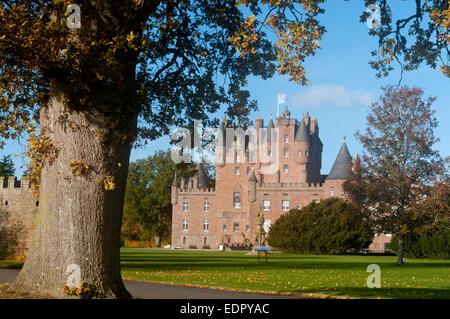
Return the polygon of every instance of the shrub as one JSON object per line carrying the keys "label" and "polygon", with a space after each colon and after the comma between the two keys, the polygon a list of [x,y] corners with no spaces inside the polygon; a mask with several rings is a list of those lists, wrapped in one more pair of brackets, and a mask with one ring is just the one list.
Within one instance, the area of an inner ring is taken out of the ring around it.
{"label": "shrub", "polygon": [[[404,251],[406,256],[416,258],[435,258],[450,259],[450,229],[446,227],[442,229],[434,232],[429,231],[421,234],[409,234],[404,237]],[[389,248],[394,251],[397,251],[398,247],[398,237],[395,236],[390,243]]]}
{"label": "shrub", "polygon": [[205,249],[210,249],[210,245],[203,245],[202,248]]}
{"label": "shrub", "polygon": [[197,246],[195,245],[189,245],[189,248],[192,249],[197,249]]}
{"label": "shrub", "polygon": [[294,251],[305,253],[334,254],[342,253],[351,249],[361,249],[369,246],[373,237],[373,233],[371,224],[361,211],[351,204],[341,199],[335,198],[330,198],[317,203],[314,201],[300,211],[294,208],[286,214],[277,219],[275,223],[271,226],[268,236],[268,244],[281,250]]}

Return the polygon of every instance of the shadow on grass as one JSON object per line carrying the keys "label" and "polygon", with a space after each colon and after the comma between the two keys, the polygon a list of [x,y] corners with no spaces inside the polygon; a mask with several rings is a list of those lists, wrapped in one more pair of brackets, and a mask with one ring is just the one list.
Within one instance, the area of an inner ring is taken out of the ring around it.
{"label": "shadow on grass", "polygon": [[[284,255],[280,256],[276,254],[269,256],[267,263],[263,262],[265,258],[261,256],[261,262],[258,262],[258,257],[254,255],[236,254],[227,254],[212,252],[203,253],[201,252],[179,251],[175,253],[169,252],[158,253],[150,251],[133,252],[121,251],[122,270],[127,270],[139,268],[141,270],[151,270],[158,271],[163,270],[186,269],[195,270],[233,268],[244,268],[248,270],[269,269],[300,269],[361,270],[365,270],[368,264],[375,263],[379,264],[384,270],[396,270],[401,269],[395,263],[396,257],[371,257],[359,256],[355,258],[358,260],[353,260],[348,256],[318,255],[319,256],[303,255]],[[408,263],[401,267],[409,270],[424,268],[442,269],[448,268],[448,264],[440,262],[420,262],[414,263]]]}
{"label": "shadow on grass", "polygon": [[316,294],[323,294],[337,296],[342,296],[367,299],[365,298],[373,298],[388,299],[392,298],[409,299],[420,299],[424,298],[431,299],[446,299],[450,298],[450,289],[422,288],[374,288],[370,289],[365,287],[339,287],[333,288],[325,287],[321,288],[304,289],[297,291],[298,293],[309,294],[309,293]]}

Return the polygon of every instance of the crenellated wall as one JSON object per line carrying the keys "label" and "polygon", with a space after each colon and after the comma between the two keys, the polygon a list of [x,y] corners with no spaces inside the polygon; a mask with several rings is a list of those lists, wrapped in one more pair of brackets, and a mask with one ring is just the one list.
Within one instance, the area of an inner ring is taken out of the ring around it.
{"label": "crenellated wall", "polygon": [[14,177],[7,177],[9,178],[0,177],[0,255],[4,254],[9,255],[26,255],[30,244],[32,231],[38,205],[38,201],[33,195],[30,185],[29,180],[23,178],[19,181]]}

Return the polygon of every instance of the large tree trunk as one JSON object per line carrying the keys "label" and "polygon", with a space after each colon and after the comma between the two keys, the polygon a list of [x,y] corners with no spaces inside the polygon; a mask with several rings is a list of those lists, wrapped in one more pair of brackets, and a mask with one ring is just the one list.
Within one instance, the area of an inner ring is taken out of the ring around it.
{"label": "large tree trunk", "polygon": [[398,257],[397,264],[400,265],[404,264],[403,257],[404,259],[404,245],[403,238],[404,237],[400,236],[398,238]]}
{"label": "large tree trunk", "polygon": [[[48,294],[60,298],[70,297],[61,289],[69,279],[68,266],[73,264],[78,265],[81,272],[81,280],[92,287],[93,297],[104,298],[128,298],[132,296],[125,290],[120,271],[120,232],[123,209],[123,202],[131,147],[131,143],[120,142],[120,138],[104,138],[116,134],[132,134],[136,127],[137,114],[123,114],[128,123],[122,127],[122,131],[111,132],[107,129],[110,119],[99,111],[83,112],[69,110],[62,93],[52,86],[49,104],[42,108],[40,120],[41,134],[49,138],[53,147],[53,157],[44,164],[41,177],[38,215],[35,224],[31,248],[23,268],[15,282],[11,285],[10,290],[20,292]],[[90,167],[79,176],[75,176],[68,162],[80,161]],[[115,190],[106,190],[103,184],[104,177],[109,175],[114,176]],[[128,124],[129,132],[124,129]]]}

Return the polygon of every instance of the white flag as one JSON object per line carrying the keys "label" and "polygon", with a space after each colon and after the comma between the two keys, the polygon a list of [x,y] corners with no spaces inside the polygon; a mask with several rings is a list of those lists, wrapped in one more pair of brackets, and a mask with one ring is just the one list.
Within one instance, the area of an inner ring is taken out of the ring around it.
{"label": "white flag", "polygon": [[287,95],[285,94],[278,94],[278,104],[288,103],[287,102]]}

